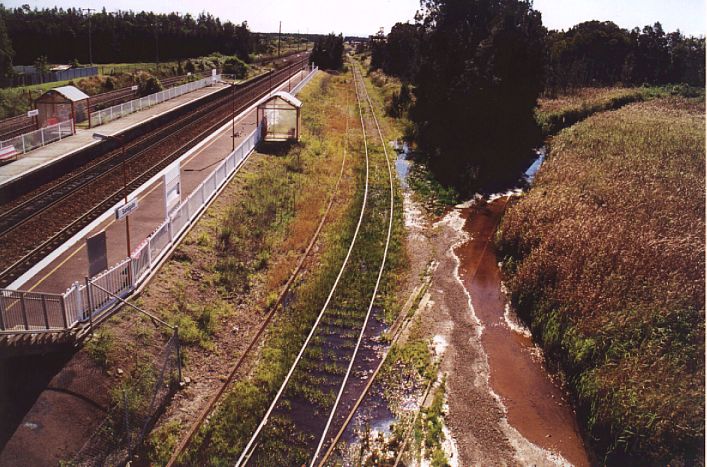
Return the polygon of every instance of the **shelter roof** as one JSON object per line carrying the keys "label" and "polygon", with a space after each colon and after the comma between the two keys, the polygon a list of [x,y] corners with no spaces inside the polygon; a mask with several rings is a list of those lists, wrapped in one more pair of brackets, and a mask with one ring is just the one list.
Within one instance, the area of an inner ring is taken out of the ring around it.
{"label": "shelter roof", "polygon": [[77,88],[73,86],[62,86],[50,90],[49,92],[53,91],[58,93],[70,100],[74,102],[81,101],[89,98],[89,96]]}
{"label": "shelter roof", "polygon": [[282,99],[291,105],[296,108],[302,108],[302,102],[291,94],[284,91],[280,91],[274,93],[268,98],[263,99],[262,104],[269,102],[278,97]]}

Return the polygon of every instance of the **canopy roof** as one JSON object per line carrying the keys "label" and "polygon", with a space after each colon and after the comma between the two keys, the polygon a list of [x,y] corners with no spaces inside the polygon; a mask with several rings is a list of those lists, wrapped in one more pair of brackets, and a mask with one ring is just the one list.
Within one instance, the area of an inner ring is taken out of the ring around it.
{"label": "canopy roof", "polygon": [[302,107],[302,102],[291,94],[284,91],[274,92],[271,96],[262,99],[259,105],[263,105],[268,103],[277,98],[279,98],[283,100],[294,107],[298,109]]}
{"label": "canopy roof", "polygon": [[73,86],[61,86],[46,92],[54,91],[60,94],[69,100],[75,102],[84,100],[89,98],[89,96],[77,88]]}

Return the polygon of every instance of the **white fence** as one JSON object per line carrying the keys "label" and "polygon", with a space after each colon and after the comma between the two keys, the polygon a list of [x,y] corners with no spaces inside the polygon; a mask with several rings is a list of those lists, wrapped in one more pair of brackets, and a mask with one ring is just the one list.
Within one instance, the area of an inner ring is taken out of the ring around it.
{"label": "white fence", "polygon": [[53,125],[41,128],[37,130],[14,137],[4,141],[0,141],[0,148],[6,148],[13,146],[15,150],[18,154],[22,154],[55,141],[57,141],[73,134],[73,126],[72,121],[65,121]]}
{"label": "white fence", "polygon": [[203,79],[167,89],[147,96],[91,113],[90,118],[90,126],[93,127],[101,125],[141,110],[182,95],[211,85],[221,78],[217,74],[215,79],[211,76]]}
{"label": "white fence", "polygon": [[[228,179],[260,141],[261,129],[259,125],[234,151],[230,153],[193,192],[173,210],[168,218],[153,231],[133,252],[130,258],[125,258],[114,266],[88,280],[86,284],[75,283],[62,294],[35,293],[10,290],[0,290],[0,333],[44,332],[68,329],[79,323],[98,318],[116,303],[117,299],[96,287],[90,287],[94,283],[118,297],[126,297],[139,286],[159,263],[174,243],[178,241],[189,225],[196,221],[201,212]],[[314,68],[291,92],[296,93],[308,82],[318,69]]]}

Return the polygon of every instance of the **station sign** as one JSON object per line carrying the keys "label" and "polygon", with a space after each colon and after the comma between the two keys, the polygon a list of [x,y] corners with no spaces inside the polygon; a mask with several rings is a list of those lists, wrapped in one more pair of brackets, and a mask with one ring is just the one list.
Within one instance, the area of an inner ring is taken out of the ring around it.
{"label": "station sign", "polygon": [[27,114],[28,117],[33,117],[38,116],[39,112],[39,110],[38,109],[34,109],[27,112]]}
{"label": "station sign", "polygon": [[129,215],[135,211],[138,207],[138,198],[134,198],[120,207],[116,208],[116,219],[119,220]]}
{"label": "station sign", "polygon": [[88,255],[88,277],[92,277],[105,270],[108,268],[107,255],[107,243],[105,230],[104,230],[86,238],[86,248]]}
{"label": "station sign", "polygon": [[131,89],[132,91],[136,91],[138,90],[138,86],[137,85],[133,85],[132,87],[131,85]]}

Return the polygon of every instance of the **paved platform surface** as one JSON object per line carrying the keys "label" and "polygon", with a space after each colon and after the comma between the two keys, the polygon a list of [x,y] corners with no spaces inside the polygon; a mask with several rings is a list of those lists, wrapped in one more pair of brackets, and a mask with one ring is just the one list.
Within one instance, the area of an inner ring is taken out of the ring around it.
{"label": "paved platform surface", "polygon": [[[83,282],[88,272],[88,258],[85,246],[85,240],[80,240],[20,287],[21,290],[58,293],[64,292],[75,281]],[[211,137],[207,143],[183,160],[180,167],[181,173],[182,199],[186,199],[191,192],[211,174],[217,164],[229,154],[232,148],[231,125],[227,125]],[[131,246],[133,250],[165,220],[164,188],[161,178],[145,190],[139,197],[139,207],[130,217],[130,230]],[[127,249],[125,220],[117,220],[110,218],[92,230],[87,237],[105,229],[107,240],[108,266],[112,265],[127,257]],[[235,127],[236,135],[235,142],[236,148],[256,128],[256,111],[253,109],[236,116]],[[301,72],[290,81],[293,88],[305,75]],[[286,82],[272,92],[289,89]]]}
{"label": "paved platform surface", "polygon": [[214,93],[227,86],[220,83],[211,86],[202,88],[161,103],[147,109],[133,113],[103,125],[98,126],[91,129],[77,128],[76,134],[50,144],[22,155],[18,156],[18,160],[9,163],[0,167],[0,186],[10,183],[33,171],[50,164],[100,142],[92,138],[93,133],[98,132],[108,135],[114,135],[136,126],[140,125],[165,113]]}

